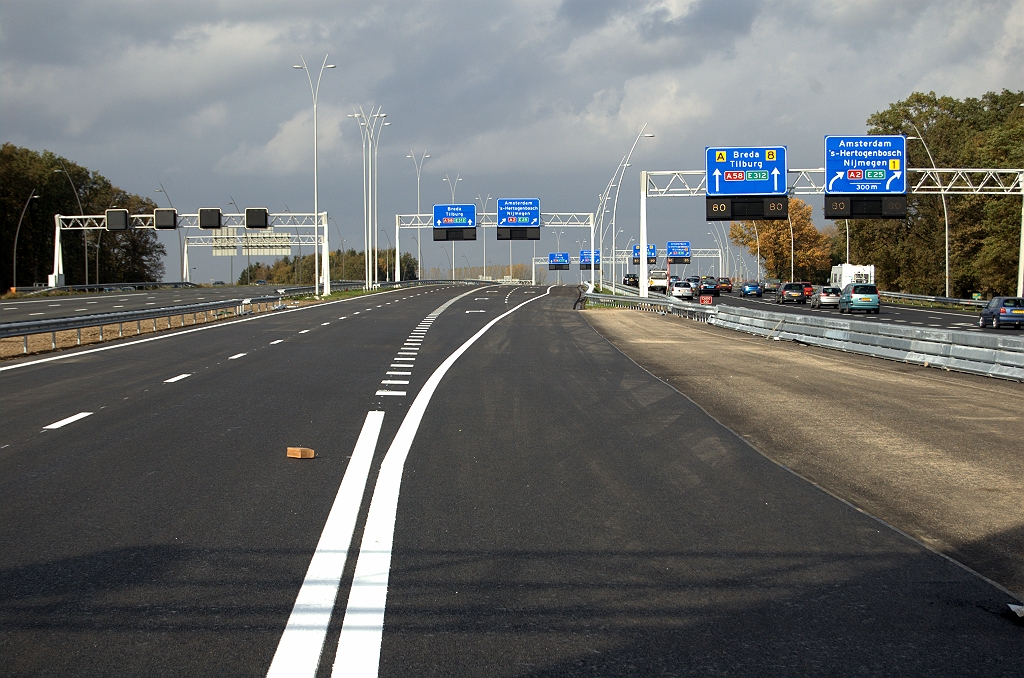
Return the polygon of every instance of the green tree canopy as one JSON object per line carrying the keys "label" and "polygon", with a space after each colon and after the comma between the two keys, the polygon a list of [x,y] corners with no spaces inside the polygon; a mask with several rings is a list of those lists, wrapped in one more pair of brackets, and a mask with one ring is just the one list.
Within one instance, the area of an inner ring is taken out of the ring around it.
{"label": "green tree canopy", "polygon": [[[815,227],[812,217],[812,207],[798,198],[790,198],[789,205],[790,220],[764,220],[732,222],[730,228],[730,238],[732,242],[747,249],[752,256],[760,254],[767,276],[789,280],[792,260],[795,280],[822,281],[831,262],[830,253],[830,239]],[[789,229],[792,221],[792,237]]]}

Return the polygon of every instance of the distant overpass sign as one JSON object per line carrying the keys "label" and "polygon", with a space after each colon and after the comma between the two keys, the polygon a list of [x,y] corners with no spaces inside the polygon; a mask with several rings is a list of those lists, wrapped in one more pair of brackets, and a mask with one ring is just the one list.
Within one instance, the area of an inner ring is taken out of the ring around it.
{"label": "distant overpass sign", "polygon": [[[657,262],[657,247],[655,243],[648,243],[647,248],[647,263],[654,266]],[[633,244],[632,264],[639,265],[640,261],[640,244]]]}
{"label": "distant overpass sign", "polygon": [[580,270],[600,270],[601,256],[600,250],[580,250]]}
{"label": "distant overpass sign", "polygon": [[690,241],[669,241],[666,246],[667,250],[667,264],[690,264],[691,250]]}
{"label": "distant overpass sign", "polygon": [[441,204],[433,206],[433,237],[434,241],[443,240],[476,240],[476,204]]}
{"label": "distant overpass sign", "polygon": [[549,253],[549,270],[570,270],[570,256],[568,252],[557,252],[555,253]]}

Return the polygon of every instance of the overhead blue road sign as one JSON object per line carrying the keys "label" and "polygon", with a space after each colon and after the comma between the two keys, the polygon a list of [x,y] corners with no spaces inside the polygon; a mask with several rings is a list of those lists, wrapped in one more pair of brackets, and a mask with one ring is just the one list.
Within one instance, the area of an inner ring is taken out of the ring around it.
{"label": "overhead blue road sign", "polygon": [[549,265],[570,265],[570,256],[568,252],[557,252],[555,253],[549,253]]}
{"label": "overhead blue road sign", "polygon": [[667,256],[670,258],[683,258],[691,256],[691,247],[689,241],[671,241],[667,243]]}
{"label": "overhead blue road sign", "polygon": [[906,194],[906,138],[901,135],[866,135],[862,136],[825,136],[825,154],[826,194],[856,194],[865,193],[888,194]]}
{"label": "overhead blue road sign", "polygon": [[476,204],[443,204],[433,206],[433,224],[434,228],[475,228],[477,223],[476,214]]}
{"label": "overhead blue road sign", "polygon": [[499,226],[513,225],[518,226],[540,226],[540,199],[497,199],[497,221]]}
{"label": "overhead blue road sign", "polygon": [[787,154],[785,146],[765,146],[763,147],[706,147],[706,192],[708,196],[734,196],[785,195],[787,187]]}
{"label": "overhead blue road sign", "polygon": [[580,266],[600,265],[601,261],[601,254],[600,250],[580,250]]}
{"label": "overhead blue road sign", "polygon": [[[657,247],[655,243],[648,243],[647,248],[647,258],[657,257]],[[633,244],[633,258],[638,259],[640,256],[640,244]]]}

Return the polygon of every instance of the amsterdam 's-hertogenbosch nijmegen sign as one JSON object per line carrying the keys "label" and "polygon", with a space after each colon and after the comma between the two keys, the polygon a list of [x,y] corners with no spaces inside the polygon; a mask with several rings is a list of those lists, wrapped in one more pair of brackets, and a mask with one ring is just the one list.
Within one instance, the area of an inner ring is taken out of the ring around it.
{"label": "amsterdam 's-hertogenbosch nijmegen sign", "polygon": [[475,204],[442,204],[433,206],[433,240],[437,241],[456,240],[476,240],[476,231],[477,221]]}
{"label": "amsterdam 's-hertogenbosch nijmegen sign", "polygon": [[540,200],[536,198],[498,198],[497,203],[497,240],[539,240],[541,224]]}
{"label": "amsterdam 's-hertogenbosch nijmegen sign", "polygon": [[742,219],[786,219],[788,215],[787,174],[787,150],[785,146],[763,146],[759,147],[706,147],[706,219],[712,221]]}
{"label": "amsterdam 's-hertogenbosch nijmegen sign", "polygon": [[825,189],[824,217],[831,219],[858,219],[905,218],[907,214],[906,139],[903,135],[863,135],[859,136],[826,136],[824,145]]}

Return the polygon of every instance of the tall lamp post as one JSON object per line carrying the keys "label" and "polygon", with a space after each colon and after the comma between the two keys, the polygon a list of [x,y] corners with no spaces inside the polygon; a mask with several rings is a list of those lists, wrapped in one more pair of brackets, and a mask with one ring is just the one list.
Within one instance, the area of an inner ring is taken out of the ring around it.
{"label": "tall lamp post", "polygon": [[[481,210],[481,214],[478,215],[477,220],[479,225],[483,215],[486,213],[489,202],[493,197],[489,194],[484,199],[479,193],[476,199],[477,203],[482,205]],[[486,233],[481,229],[481,237],[483,248],[483,277],[486,278],[487,269],[486,264]]]}
{"label": "tall lamp post", "polygon": [[[425,159],[430,157],[425,148],[418,162],[414,151],[410,150],[410,154],[405,157],[413,159],[416,168],[417,188],[417,215],[419,215],[421,210],[420,194],[420,183],[422,166]],[[418,238],[417,239],[417,251],[418,273],[418,279],[422,279],[422,257],[421,250]]]}
{"label": "tall lamp post", "polygon": [[[311,74],[301,54],[302,65],[293,65],[293,69],[300,69],[306,72],[310,87],[313,107],[314,147],[314,240],[315,266],[317,273],[317,279],[315,283],[315,292],[318,297],[321,291],[320,268],[318,241],[320,216],[318,204],[318,154],[317,113],[318,91],[323,72],[327,68],[335,68],[335,64],[327,64],[328,55],[326,55],[321,67],[315,87],[312,81]],[[329,262],[328,229],[325,223],[323,244],[325,260]],[[323,277],[323,290],[325,294],[329,293],[329,271]]]}
{"label": "tall lamp post", "polygon": [[[947,204],[945,192],[943,190],[941,197],[944,215],[945,235],[944,243],[945,255],[945,295],[948,299],[950,295],[949,264],[949,224]],[[930,150],[921,133],[913,121],[908,120],[908,122],[917,133],[916,137],[908,137],[908,139],[921,141],[925,149],[934,170],[936,165]]]}
{"label": "tall lamp post", "polygon": [[[68,180],[71,186],[80,210],[80,216],[84,216],[84,211],[81,203],[79,194],[73,182],[69,173],[61,160],[60,159],[61,169],[55,169],[54,173],[64,173]],[[83,229],[83,244],[85,255],[85,284],[88,285],[88,254],[87,249],[88,245],[87,240],[87,235],[88,231]]]}
{"label": "tall lamp post", "polygon": [[35,189],[32,189],[20,215],[16,229],[13,243],[12,282],[12,292],[17,286],[16,270],[17,260],[17,243],[23,218],[32,199],[39,199],[41,196],[35,193]]}
{"label": "tall lamp post", "polygon": [[[380,133],[383,127],[392,124],[385,121],[387,114],[381,112],[382,107],[378,107],[375,112],[371,106],[368,116],[361,107],[348,116],[353,118],[359,123],[362,141],[364,201],[364,259],[366,280],[365,285],[367,289],[372,287],[378,277],[376,248],[377,238],[377,159]],[[371,248],[373,252],[373,262],[371,267]]]}
{"label": "tall lamp post", "polygon": [[[455,195],[458,182],[462,180],[460,174],[452,181],[447,173],[442,180],[448,183],[451,190],[451,203],[455,204]],[[453,239],[452,244],[452,253],[451,260],[453,261],[456,259],[455,242]],[[454,279],[454,267],[452,264],[452,279]]]}
{"label": "tall lamp post", "polygon": [[[629,160],[634,149],[641,138],[654,138],[655,135],[650,133],[645,134],[647,123],[645,123],[634,142],[629,152],[620,163],[619,174],[619,178],[615,187],[616,188],[612,211],[612,240],[613,262],[613,282],[616,275],[614,259],[616,226],[617,204],[622,181],[626,169],[629,165]],[[616,292],[613,284],[613,294]],[[647,253],[641,253],[643,257]]]}

